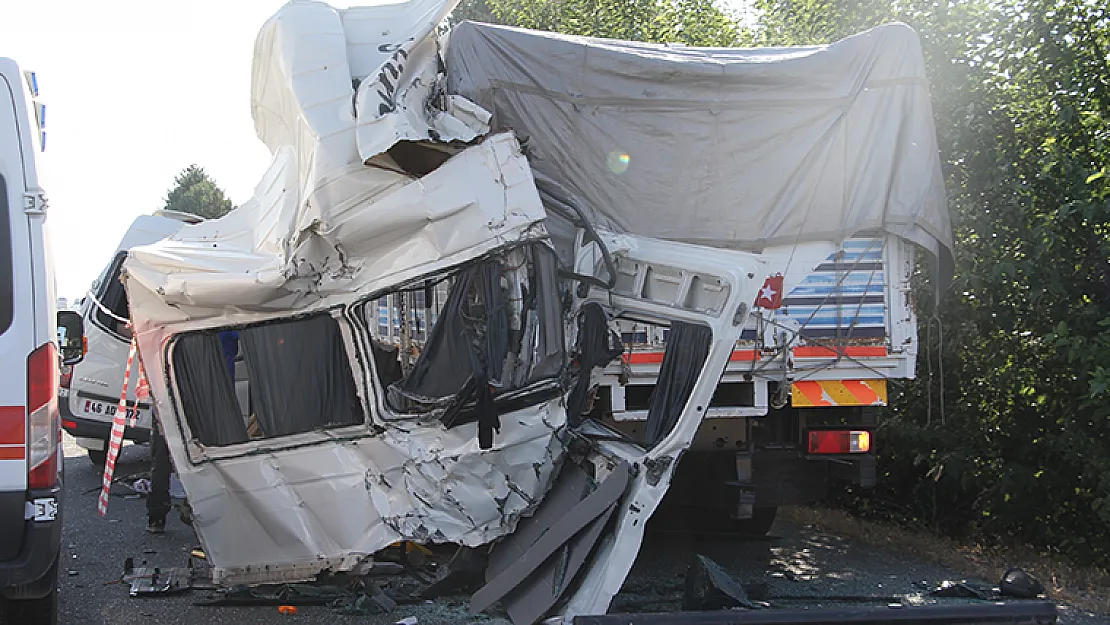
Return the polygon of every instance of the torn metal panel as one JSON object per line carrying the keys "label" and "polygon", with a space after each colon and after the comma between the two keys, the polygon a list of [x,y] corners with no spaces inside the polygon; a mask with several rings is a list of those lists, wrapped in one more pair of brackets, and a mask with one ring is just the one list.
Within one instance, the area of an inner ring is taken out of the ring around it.
{"label": "torn metal panel", "polygon": [[[251,97],[257,135],[273,152],[273,163],[250,200],[223,218],[199,224],[157,244],[133,250],[127,269],[131,281],[156,295],[141,303],[146,318],[163,323],[275,311],[305,310],[322,305],[329,296],[359,291],[375,281],[397,278],[407,269],[460,254],[463,261],[479,246],[488,250],[513,240],[544,216],[526,159],[510,132],[486,137],[488,114],[459,96],[444,96],[439,45],[433,29],[457,2],[453,0],[413,0],[403,3],[338,10],[320,2],[296,0],[285,5],[261,28],[254,50]],[[436,153],[433,165],[414,173],[388,153],[399,144]],[[380,92],[392,102],[389,108],[369,104]],[[480,145],[461,145],[484,137]]]}
{"label": "torn metal panel", "polygon": [[190,495],[197,530],[214,569],[214,580],[224,584],[287,581],[311,578],[323,569],[348,570],[395,541],[450,542],[478,546],[511,531],[520,515],[541,497],[562,450],[552,428],[563,421],[556,401],[516,412],[504,423],[492,453],[478,450],[475,424],[450,429],[425,425],[391,424],[378,437],[365,432],[355,440],[327,442],[335,435],[312,433],[323,441],[293,449],[262,452],[262,443],[247,443],[243,447],[260,450],[241,457],[209,461],[180,471]]}
{"label": "torn metal panel", "polygon": [[530,583],[514,589],[501,600],[504,609],[514,623],[522,625],[536,623],[546,614],[550,613],[567,590],[573,587],[573,583],[587,559],[603,536],[616,510],[615,504],[608,507],[602,515],[592,520],[559,551],[552,555],[532,577]]}
{"label": "torn metal panel", "polygon": [[[590,544],[577,546],[587,551],[597,539],[600,527],[593,522],[600,518],[608,519],[616,502],[622,497],[629,480],[629,465],[620,462],[593,490],[593,480],[575,466],[568,468],[535,515],[528,519],[519,536],[515,534],[499,545],[491,556],[486,585],[471,597],[470,608],[473,613],[481,612],[503,597],[512,596],[506,603],[514,622],[518,625],[527,625],[539,618],[560,598],[567,585],[557,573],[557,563],[549,561],[555,553],[566,550],[564,555],[569,558],[574,538],[588,534]],[[568,570],[563,572],[572,577],[577,570]],[[550,585],[543,589],[544,581]]]}
{"label": "torn metal panel", "polygon": [[296,194],[287,192],[296,179],[291,151],[283,150],[252,200],[222,218],[187,227],[157,244],[132,249],[125,266],[129,297],[137,315],[136,326],[141,333],[143,323],[176,324],[189,329],[255,321],[267,313],[277,316],[322,309],[357,296],[482,255],[511,241],[543,236],[543,212],[525,157],[512,133],[501,133],[462,151],[422,179],[365,166],[335,182],[348,188],[345,201],[333,203],[328,213],[303,231],[298,224],[303,215]]}
{"label": "torn metal panel", "polygon": [[164,568],[144,566],[135,568],[124,575],[123,581],[130,583],[129,596],[134,597],[146,595],[162,595],[182,593],[191,589],[194,575],[193,569],[184,567]]}
{"label": "torn metal panel", "polygon": [[719,610],[740,608],[753,609],[757,607],[749,598],[743,587],[735,580],[718,564],[704,555],[697,554],[687,569],[682,610]]}
{"label": "torn metal panel", "polygon": [[[764,264],[758,257],[742,253],[604,232],[600,233],[612,255],[618,274],[635,275],[635,279],[620,281],[609,291],[594,286],[587,297],[604,305],[615,315],[658,322],[679,321],[709,327],[713,336],[705,362],[673,427],[647,450],[626,440],[612,440],[605,430],[588,421],[584,430],[597,453],[608,458],[632,458],[642,469],[635,475],[618,509],[613,534],[597,548],[561,615],[569,623],[575,615],[605,613],[613,597],[620,589],[639,552],[645,525],[666,493],[678,456],[690,447],[748,315],[749,302],[753,302],[760,285],[753,278],[764,275]],[[659,275],[673,274],[679,279],[672,289],[653,286]]]}
{"label": "torn metal panel", "polygon": [[350,172],[350,167],[383,153],[400,140],[470,141],[488,131],[489,114],[458,96],[449,99],[442,97],[438,42],[433,31],[456,4],[457,0],[420,0],[338,10],[322,2],[295,0],[286,4],[264,24],[256,38],[252,70],[251,103],[257,136],[275,153],[286,146],[292,147],[299,166],[299,186],[313,202],[308,215],[327,213],[327,200],[344,197],[335,193],[334,181]]}

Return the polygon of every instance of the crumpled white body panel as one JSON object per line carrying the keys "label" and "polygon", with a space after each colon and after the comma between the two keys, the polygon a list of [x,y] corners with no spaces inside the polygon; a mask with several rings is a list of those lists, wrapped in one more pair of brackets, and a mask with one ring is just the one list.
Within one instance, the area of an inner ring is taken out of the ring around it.
{"label": "crumpled white body panel", "polygon": [[332,183],[327,191],[336,197],[326,217],[301,230],[297,196],[288,190],[295,171],[291,150],[281,150],[252,200],[220,219],[184,227],[179,233],[156,244],[133,249],[126,264],[129,292],[148,291],[151,297],[134,294],[132,304],[136,324],[197,322],[210,317],[214,326],[246,321],[255,313],[308,310],[327,305],[327,299],[389,286],[400,277],[445,259],[471,257],[518,239],[545,218],[526,160],[514,136],[505,132],[460,152],[432,173],[420,179],[363,165]]}
{"label": "crumpled white body panel", "polygon": [[542,497],[563,450],[553,432],[565,422],[565,413],[556,401],[506,415],[494,449],[479,450],[474,424],[447,429],[439,425],[388,424],[384,433],[342,442],[328,442],[262,455],[239,456],[180,470],[195,516],[195,526],[214,566],[217,583],[242,583],[305,579],[325,568],[346,569],[396,541],[453,542],[476,546],[511,532],[522,513]]}
{"label": "crumpled white body panel", "polygon": [[[224,218],[189,227],[170,239],[133,251],[127,267],[132,286],[155,294],[137,313],[138,318],[163,323],[258,312],[307,309],[335,293],[351,293],[416,266],[463,253],[487,240],[511,241],[521,229],[544,218],[528,165],[511,133],[494,135],[479,145],[470,147],[422,178],[404,171],[386,152],[401,140],[472,141],[488,132],[489,113],[459,96],[445,97],[440,88],[446,77],[439,73],[439,52],[433,29],[456,4],[456,0],[429,0],[338,10],[314,0],[292,0],[264,24],[256,40],[252,77],[252,107],[257,135],[274,153],[273,163],[250,200]],[[368,103],[380,93],[389,95],[390,108]]]}
{"label": "crumpled white body panel", "polygon": [[[560,400],[549,400],[503,415],[493,449],[479,450],[475,423],[446,428],[438,422],[385,421],[380,398],[365,396],[366,364],[355,357],[358,338],[344,325],[343,336],[367,423],[209,448],[198,444],[171,393],[173,337],[184,332],[242,325],[343,308],[417,277],[449,269],[511,244],[543,238],[545,214],[526,159],[513,133],[487,134],[488,113],[461,98],[442,98],[434,27],[455,3],[433,0],[338,11],[318,2],[297,0],[286,5],[261,29],[255,49],[252,101],[257,133],[274,153],[273,163],[250,200],[224,217],[185,228],[159,243],[131,250],[124,272],[141,359],[150,379],[156,411],[218,581],[229,583],[305,580],[324,570],[354,570],[372,554],[400,539],[480,545],[512,531],[519,516],[541,499],[563,453],[555,433],[567,420]],[[386,152],[401,140],[452,142],[450,158],[422,177],[406,171]],[[388,81],[397,105],[388,111],[366,103]],[[408,67],[385,68],[399,52]],[[358,99],[352,79],[361,81]]]}
{"label": "crumpled white body panel", "polygon": [[[479,451],[474,423],[446,430],[440,423],[388,422],[375,416],[374,398],[362,397],[369,421],[385,430],[375,435],[369,424],[208,449],[198,446],[173,400],[164,375],[150,375],[152,392],[168,445],[195,512],[196,528],[222,583],[306,580],[324,569],[345,570],[399,539],[479,545],[512,531],[519,516],[542,497],[563,450],[553,433],[565,423],[565,409],[556,400],[504,415],[494,449]],[[421,180],[411,180],[367,201],[339,205],[332,220],[309,240],[336,241],[336,247],[321,246],[320,260],[339,247],[348,255],[337,271],[291,273],[281,254],[281,238],[264,235],[291,231],[283,193],[273,193],[269,209],[250,213],[245,205],[223,219],[201,224],[155,245],[134,250],[127,262],[127,283],[143,364],[149,372],[170,372],[167,346],[174,335],[185,331],[265,321],[347,305],[399,283],[462,263],[514,242],[541,238],[543,213],[524,158],[511,134],[502,134],[467,149]],[[295,247],[293,269],[314,257]]]}

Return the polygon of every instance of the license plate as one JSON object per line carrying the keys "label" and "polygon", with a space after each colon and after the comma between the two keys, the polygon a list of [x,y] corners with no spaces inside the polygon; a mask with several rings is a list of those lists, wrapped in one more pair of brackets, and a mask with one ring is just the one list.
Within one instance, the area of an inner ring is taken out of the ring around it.
{"label": "license plate", "polygon": [[[86,399],[83,406],[83,410],[86,415],[97,416],[114,417],[118,410],[118,404],[94,400]],[[132,407],[127,407],[125,418],[130,419],[134,416],[136,409]],[[138,409],[137,419],[143,419],[146,415],[146,411],[142,409]]]}

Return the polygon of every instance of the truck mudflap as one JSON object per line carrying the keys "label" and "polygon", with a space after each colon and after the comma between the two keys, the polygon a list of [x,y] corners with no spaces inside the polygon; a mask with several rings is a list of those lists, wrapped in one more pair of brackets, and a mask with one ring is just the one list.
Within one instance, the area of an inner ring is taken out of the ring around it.
{"label": "truck mudflap", "polygon": [[921,625],[970,625],[993,624],[1049,625],[1057,622],[1057,608],[1050,600],[1006,603],[910,606],[897,605],[890,607],[847,607],[819,609],[722,610],[718,611],[629,614],[580,615],[573,618],[573,625],[840,625],[891,623]]}

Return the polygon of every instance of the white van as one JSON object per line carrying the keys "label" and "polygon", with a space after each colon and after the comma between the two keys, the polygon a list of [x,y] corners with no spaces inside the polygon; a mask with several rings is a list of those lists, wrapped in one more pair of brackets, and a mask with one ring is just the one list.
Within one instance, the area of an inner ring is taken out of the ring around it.
{"label": "white van", "polygon": [[62,520],[62,456],[57,393],[60,365],[78,362],[83,354],[82,319],[73,311],[56,312],[54,276],[46,226],[47,205],[35,171],[35,152],[42,149],[45,109],[35,101],[38,87],[33,74],[23,75],[14,61],[0,57],[0,213],[5,217],[0,232],[0,367],[0,622],[27,624],[57,622],[56,584]]}
{"label": "white van", "polygon": [[[95,464],[103,465],[106,459],[108,441],[113,420],[118,407],[131,339],[131,332],[127,325],[129,310],[126,293],[120,279],[120,269],[129,249],[159,241],[175,233],[186,223],[197,223],[204,220],[194,215],[172,211],[160,210],[151,215],[140,215],[130,226],[112,257],[77,308],[84,321],[89,351],[80,365],[63,367],[59,395],[63,428],[76,439],[77,444],[87,450],[89,457]],[[126,427],[124,439],[137,442],[149,441],[151,422],[150,404],[137,403],[138,414],[136,427]],[[136,408],[135,390],[137,377],[133,375],[128,391],[128,419]]]}

